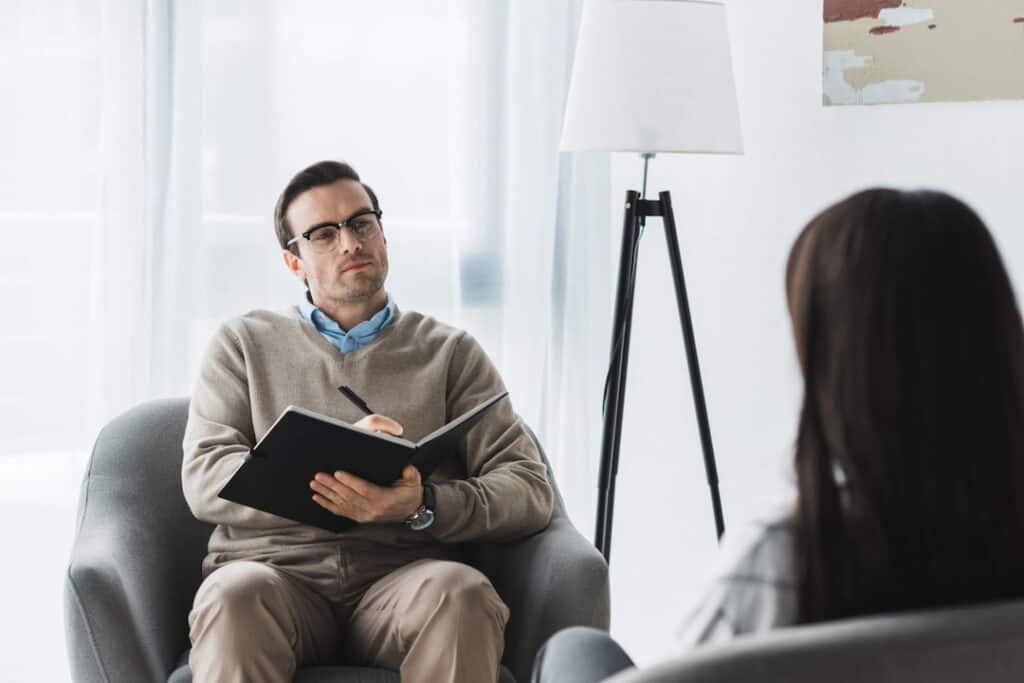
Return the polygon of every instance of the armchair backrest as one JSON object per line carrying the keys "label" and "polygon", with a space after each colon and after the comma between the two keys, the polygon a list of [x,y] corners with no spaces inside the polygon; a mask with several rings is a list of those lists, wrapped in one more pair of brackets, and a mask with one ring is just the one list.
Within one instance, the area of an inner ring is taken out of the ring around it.
{"label": "armchair backrest", "polygon": [[1024,678],[1024,601],[955,608],[939,609],[854,619],[781,629],[767,633],[741,637],[727,644],[705,646],[658,666],[626,672],[608,679],[608,683],[739,683],[750,681],[785,681],[789,683],[865,683],[869,682],[930,683],[959,683],[967,680],[982,683],[1009,683]]}

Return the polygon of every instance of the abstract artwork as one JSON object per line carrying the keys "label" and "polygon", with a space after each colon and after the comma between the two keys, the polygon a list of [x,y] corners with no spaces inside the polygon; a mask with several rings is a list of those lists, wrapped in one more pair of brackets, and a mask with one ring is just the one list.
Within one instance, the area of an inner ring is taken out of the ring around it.
{"label": "abstract artwork", "polygon": [[824,0],[823,104],[841,105],[1007,99],[1024,98],[1024,0]]}

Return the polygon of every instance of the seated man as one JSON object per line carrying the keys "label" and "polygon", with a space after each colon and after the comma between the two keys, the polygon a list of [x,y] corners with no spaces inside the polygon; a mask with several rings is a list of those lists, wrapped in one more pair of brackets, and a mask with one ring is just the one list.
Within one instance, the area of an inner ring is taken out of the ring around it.
{"label": "seated man", "polygon": [[[183,489],[195,517],[215,525],[190,619],[191,663],[195,682],[286,681],[304,664],[341,660],[400,670],[404,682],[493,681],[497,676],[509,611],[484,575],[457,560],[461,542],[511,540],[543,529],[551,518],[553,494],[537,449],[509,401],[503,399],[468,433],[463,450],[443,462],[426,483],[411,465],[393,486],[380,487],[341,471],[319,473],[308,492],[323,508],[362,523],[343,534],[329,532],[218,498],[218,492],[286,406],[293,404],[368,428],[417,440],[505,388],[499,374],[475,339],[416,311],[400,311],[384,288],[389,264],[377,197],[348,164],[323,161],[302,171],[287,184],[275,208],[275,226],[286,266],[307,286],[306,301],[283,312],[257,310],[223,324],[208,346],[192,398],[184,441]],[[337,390],[347,384],[379,413],[365,416]]]}

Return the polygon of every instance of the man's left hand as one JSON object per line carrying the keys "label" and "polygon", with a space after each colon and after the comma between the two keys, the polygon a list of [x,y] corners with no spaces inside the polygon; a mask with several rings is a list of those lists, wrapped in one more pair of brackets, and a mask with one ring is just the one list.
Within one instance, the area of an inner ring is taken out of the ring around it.
{"label": "man's left hand", "polygon": [[312,500],[336,515],[347,517],[361,523],[374,522],[380,523],[405,521],[422,505],[422,483],[420,473],[416,467],[409,465],[402,471],[402,478],[389,487],[382,487],[343,471],[337,471],[333,475],[319,472],[309,484],[314,493]]}

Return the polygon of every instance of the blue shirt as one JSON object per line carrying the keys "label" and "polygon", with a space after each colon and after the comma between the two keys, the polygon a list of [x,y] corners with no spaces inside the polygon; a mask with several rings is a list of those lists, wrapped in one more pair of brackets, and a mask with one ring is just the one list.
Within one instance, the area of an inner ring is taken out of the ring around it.
{"label": "blue shirt", "polygon": [[385,306],[374,314],[371,318],[360,323],[347,332],[341,328],[339,324],[324,313],[306,298],[299,304],[299,309],[305,320],[314,326],[327,341],[344,354],[362,347],[370,343],[394,318],[395,304],[388,292]]}

